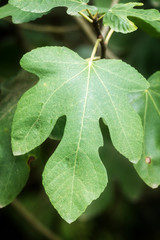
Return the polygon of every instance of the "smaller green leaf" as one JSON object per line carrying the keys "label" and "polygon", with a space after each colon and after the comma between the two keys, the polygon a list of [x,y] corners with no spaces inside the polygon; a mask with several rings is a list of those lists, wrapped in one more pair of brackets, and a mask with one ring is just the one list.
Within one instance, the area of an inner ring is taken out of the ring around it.
{"label": "smaller green leaf", "polygon": [[107,126],[102,122],[104,121],[100,121],[100,124],[103,137],[104,141],[104,146],[99,149],[99,152],[102,160],[108,172],[109,181],[109,185],[112,189],[113,190],[115,182],[116,183],[117,183],[121,192],[125,195],[126,198],[132,201],[138,200],[140,197],[142,192],[145,185],[141,179],[140,179],[135,170],[132,164],[120,154],[117,152],[113,145],[112,145]]}
{"label": "smaller green leaf", "polygon": [[[142,6],[144,4],[142,3],[138,3],[134,2],[136,3],[117,4],[115,5],[107,11],[104,17],[103,21],[105,25],[109,25],[113,30],[117,32],[128,33],[137,30],[137,27],[134,22],[134,18],[143,20],[144,21],[159,21],[160,19],[160,14],[158,10],[154,9],[145,10],[143,9],[135,9],[134,7]],[[130,20],[130,16],[131,18],[133,20]]]}
{"label": "smaller green leaf", "polygon": [[90,1],[88,0],[58,0],[60,1],[54,0],[49,0],[51,1],[46,0],[40,1],[42,0],[10,0],[9,3],[14,6],[24,11],[35,13],[43,13],[48,11],[56,7],[66,7],[68,8],[67,13],[71,15],[77,15],[79,11],[86,9],[93,9],[96,7],[93,7],[86,4]]}
{"label": "smaller green leaf", "polygon": [[134,165],[136,170],[140,176],[146,184],[153,188],[158,187],[160,184],[160,133],[160,78],[160,71],[154,74],[149,78],[150,88],[142,93],[139,93],[135,95],[132,95],[132,104],[137,112],[139,113],[143,122],[144,130],[144,140],[143,153],[141,159],[138,163]]}
{"label": "smaller green leaf", "polygon": [[6,5],[0,8],[0,19],[4,18],[5,17],[12,16],[12,19],[13,23],[18,24],[31,21],[41,17],[49,12],[39,13],[37,13],[27,12],[13,6],[9,4],[6,4]]}

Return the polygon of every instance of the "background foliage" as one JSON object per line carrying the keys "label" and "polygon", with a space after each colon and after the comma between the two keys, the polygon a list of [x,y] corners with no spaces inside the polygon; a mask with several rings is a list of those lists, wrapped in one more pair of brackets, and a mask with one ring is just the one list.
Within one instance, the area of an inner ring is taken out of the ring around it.
{"label": "background foliage", "polygon": [[[49,139],[44,142],[40,150],[42,155],[38,159],[30,163],[31,172],[30,177],[24,189],[19,196],[19,200],[27,210],[33,213],[37,219],[54,232],[62,239],[70,240],[75,239],[106,239],[110,240],[115,239],[160,239],[159,220],[159,216],[160,212],[159,207],[160,196],[159,189],[153,190],[146,186],[138,176],[132,165],[117,152],[113,147],[110,140],[107,128],[100,122],[103,137],[105,132],[104,143],[104,147],[99,149],[101,158],[107,169],[109,181],[109,185],[100,198],[92,203],[84,214],[74,223],[71,226],[62,220],[49,202],[45,194],[40,180],[44,166],[48,158],[54,151],[59,141]],[[10,93],[14,90],[16,97],[19,86],[10,84],[16,82],[15,78],[21,80],[24,73],[19,74],[20,69],[19,61],[23,54],[34,48],[42,46],[65,46],[79,53],[82,57],[86,58],[90,56],[92,49],[92,45],[90,41],[73,17],[66,15],[64,8],[55,8],[51,13],[36,20],[33,24],[57,26],[52,32],[36,31],[31,29],[30,24],[14,25],[9,21],[5,19],[0,21],[0,71],[1,91],[4,89]],[[113,53],[134,67],[147,78],[160,69],[160,40],[145,33],[139,30],[135,32],[125,35],[118,33],[114,33],[109,44],[109,47]],[[34,227],[25,220],[23,220],[22,212],[16,201],[14,203],[1,210],[0,215],[2,233],[7,238],[12,230],[12,237],[19,239],[45,239],[43,235],[35,231]],[[157,7],[159,10],[159,1],[145,0],[145,8]],[[103,6],[104,0],[95,0],[98,5]],[[7,1],[0,1],[1,7]],[[120,2],[129,2],[124,0]],[[3,95],[1,95],[1,103]],[[110,1],[107,1],[108,6]]]}

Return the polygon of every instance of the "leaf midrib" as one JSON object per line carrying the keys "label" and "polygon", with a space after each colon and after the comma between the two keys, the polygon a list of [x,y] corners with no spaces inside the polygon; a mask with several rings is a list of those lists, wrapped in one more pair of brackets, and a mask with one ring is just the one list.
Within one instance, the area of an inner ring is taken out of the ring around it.
{"label": "leaf midrib", "polygon": [[75,161],[73,171],[72,181],[71,190],[71,197],[70,210],[70,214],[72,211],[73,201],[73,197],[74,185],[75,179],[76,165],[79,151],[80,147],[81,139],[82,139],[82,135],[84,123],[84,118],[85,116],[87,103],[88,97],[90,78],[91,66],[89,63],[87,67],[88,69],[88,74],[87,81],[86,90],[84,102],[82,117],[81,122],[81,126],[80,131],[79,138],[78,142],[75,156],[75,160],[73,161]]}
{"label": "leaf midrib", "polygon": [[160,111],[151,93],[148,91],[148,94],[157,112],[160,117]]}

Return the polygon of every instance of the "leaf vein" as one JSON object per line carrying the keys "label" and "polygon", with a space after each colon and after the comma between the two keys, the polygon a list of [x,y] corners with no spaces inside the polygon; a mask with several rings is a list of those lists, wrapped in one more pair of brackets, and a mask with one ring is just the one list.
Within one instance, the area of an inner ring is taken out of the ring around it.
{"label": "leaf vein", "polygon": [[130,144],[128,140],[127,139],[126,133],[121,122],[120,118],[115,105],[112,99],[111,95],[109,91],[105,85],[103,81],[100,77],[96,71],[94,67],[93,68],[93,69],[98,78],[100,82],[104,88],[110,100],[114,110],[115,110],[115,111],[117,118],[118,121],[122,131],[127,143],[133,157],[134,157],[134,154]]}
{"label": "leaf vein", "polygon": [[86,92],[84,102],[82,117],[81,122],[81,126],[80,130],[79,139],[76,152],[75,156],[75,160],[73,161],[75,161],[73,174],[72,179],[72,185],[71,196],[70,211],[71,213],[71,210],[73,202],[73,197],[74,181],[75,177],[76,165],[79,151],[80,145],[81,140],[82,136],[83,127],[85,114],[86,110],[87,100],[89,87],[90,77],[90,72],[91,68],[89,64],[88,66],[88,76],[87,81]]}
{"label": "leaf vein", "polygon": [[87,67],[85,68],[77,74],[75,75],[71,78],[67,80],[56,89],[55,89],[51,95],[47,98],[46,103],[45,101],[38,116],[36,120],[31,126],[28,132],[24,138],[24,140],[28,137],[30,132],[33,128],[35,125],[39,120],[41,116],[45,106],[54,94],[59,90],[66,84],[73,79],[79,75],[87,69]]}

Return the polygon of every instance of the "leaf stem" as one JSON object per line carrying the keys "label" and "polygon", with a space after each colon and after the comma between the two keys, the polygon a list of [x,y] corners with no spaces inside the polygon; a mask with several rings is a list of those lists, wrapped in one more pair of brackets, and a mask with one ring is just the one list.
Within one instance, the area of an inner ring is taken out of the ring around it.
{"label": "leaf stem", "polygon": [[51,240],[59,240],[61,239],[57,236],[49,229],[45,226],[30,212],[21,204],[19,200],[18,201],[17,199],[12,202],[12,206],[30,223],[28,224],[31,224],[34,229],[35,229],[44,236],[48,239]]}
{"label": "leaf stem", "polygon": [[103,39],[98,38],[95,44],[90,58],[90,62],[92,62],[94,58],[97,51],[99,45],[102,40]]}
{"label": "leaf stem", "polygon": [[[91,19],[93,20],[93,16],[90,11],[91,10],[87,9],[86,10],[88,13]],[[97,16],[98,12],[97,14],[97,11],[95,15]]]}
{"label": "leaf stem", "polygon": [[88,21],[88,22],[93,23],[93,20],[81,11],[78,13]]}
{"label": "leaf stem", "polygon": [[100,16],[97,20],[98,21],[99,21],[106,15],[104,14]]}
{"label": "leaf stem", "polygon": [[110,29],[104,41],[105,45],[107,46],[110,39],[114,31],[113,29]]}
{"label": "leaf stem", "polygon": [[86,10],[88,13],[89,17],[82,12],[82,11],[78,13],[82,16],[89,22],[92,23],[97,37],[97,39],[101,39],[101,41],[99,41],[99,42],[101,46],[101,58],[105,58],[106,48],[104,42],[103,36],[101,32],[100,27],[99,21],[101,18],[102,17],[98,18],[98,11],[95,15],[91,15],[93,14],[88,10],[90,9],[86,9]]}
{"label": "leaf stem", "polygon": [[[73,16],[74,20],[75,20],[86,35],[87,37],[94,46],[96,39],[96,37],[89,23],[85,21],[85,19],[83,17],[79,16]],[[109,58],[118,59],[118,57],[108,48],[107,47],[106,56]]]}

